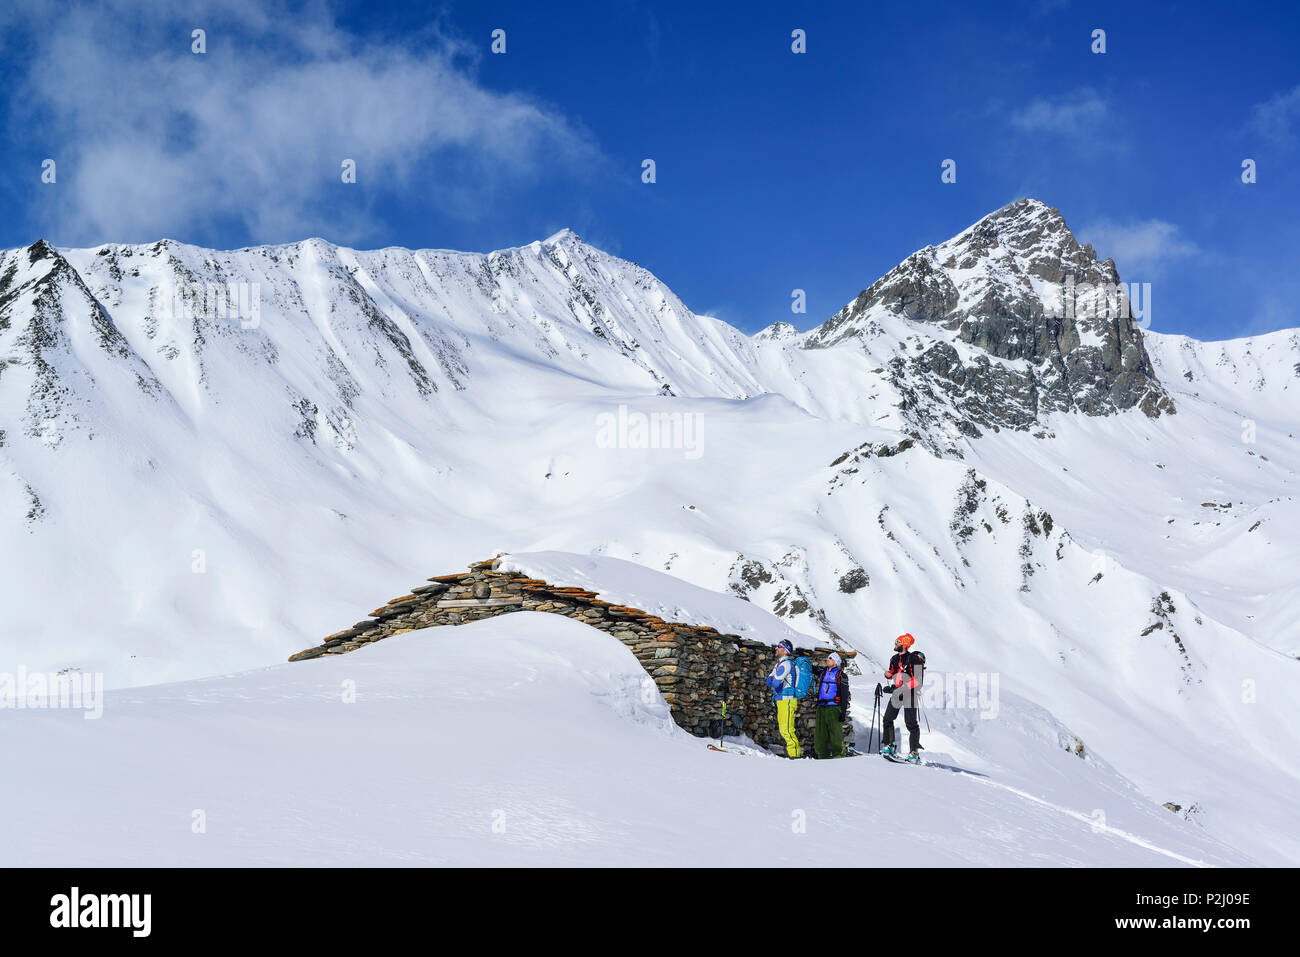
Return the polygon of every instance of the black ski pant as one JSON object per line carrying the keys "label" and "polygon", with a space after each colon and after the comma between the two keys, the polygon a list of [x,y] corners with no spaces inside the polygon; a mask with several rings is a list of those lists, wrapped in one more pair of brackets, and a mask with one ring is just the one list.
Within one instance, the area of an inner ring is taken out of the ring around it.
{"label": "black ski pant", "polygon": [[[895,732],[894,724],[900,711],[892,695],[885,711],[883,719],[882,746],[893,744]],[[914,707],[905,707],[901,709],[909,735],[909,750],[918,750],[920,745],[920,735],[918,719],[918,709]]]}

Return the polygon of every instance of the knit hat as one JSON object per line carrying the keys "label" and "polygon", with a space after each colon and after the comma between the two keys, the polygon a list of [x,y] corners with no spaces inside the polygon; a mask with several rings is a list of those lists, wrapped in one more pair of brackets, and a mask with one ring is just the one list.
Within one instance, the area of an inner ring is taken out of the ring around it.
{"label": "knit hat", "polygon": [[839,666],[841,663],[841,658],[837,652],[832,651],[828,656],[828,660],[834,663],[834,665]]}
{"label": "knit hat", "polygon": [[901,643],[904,649],[910,649],[915,641],[914,637],[909,633],[902,634],[896,639],[898,643]]}

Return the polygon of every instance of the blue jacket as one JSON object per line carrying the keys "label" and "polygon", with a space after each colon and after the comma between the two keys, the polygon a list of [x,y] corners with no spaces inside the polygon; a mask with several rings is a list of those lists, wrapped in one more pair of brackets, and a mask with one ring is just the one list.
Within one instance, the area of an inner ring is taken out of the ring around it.
{"label": "blue jacket", "polygon": [[818,706],[842,706],[841,683],[842,685],[841,668],[828,668],[823,671],[819,685]]}
{"label": "blue jacket", "polygon": [[767,686],[772,689],[774,702],[795,697],[794,690],[794,670],[792,658],[787,655],[779,660],[766,680]]}

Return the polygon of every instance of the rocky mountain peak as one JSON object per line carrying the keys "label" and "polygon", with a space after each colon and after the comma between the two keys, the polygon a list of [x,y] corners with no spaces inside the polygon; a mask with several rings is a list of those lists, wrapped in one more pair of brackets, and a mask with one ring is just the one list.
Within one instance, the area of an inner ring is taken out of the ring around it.
{"label": "rocky mountain peak", "polygon": [[982,259],[998,255],[999,249],[1019,260],[1029,274],[1048,281],[1060,281],[1069,268],[1085,269],[1096,260],[1092,247],[1079,244],[1067,225],[1059,210],[1034,199],[1021,199],[992,213],[940,246],[939,258],[959,269],[972,268]]}
{"label": "rocky mountain peak", "polygon": [[54,247],[46,239],[40,238],[26,249],[29,264],[33,265],[43,260],[49,259],[58,260],[62,258]]}
{"label": "rocky mountain peak", "polygon": [[1059,211],[1035,199],[1021,199],[993,212],[945,242],[916,251],[806,338],[805,346],[818,349],[860,337],[878,337],[901,320],[914,325],[908,331],[921,338],[915,349],[892,365],[896,386],[917,398],[913,416],[952,416],[961,432],[974,436],[982,427],[1030,429],[1040,423],[1042,414],[1058,411],[1102,415],[1137,407],[1151,417],[1175,411],[1148,358],[1135,308],[1111,260],[1098,261],[1093,247],[1078,242]]}

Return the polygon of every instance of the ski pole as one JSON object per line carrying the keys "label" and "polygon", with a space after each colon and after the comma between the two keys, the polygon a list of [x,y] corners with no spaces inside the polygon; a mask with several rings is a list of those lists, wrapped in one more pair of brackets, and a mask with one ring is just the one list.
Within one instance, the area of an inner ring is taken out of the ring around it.
{"label": "ski pole", "polygon": [[[880,704],[882,692],[881,686],[878,682],[875,689],[872,725],[872,734],[878,733],[878,729],[882,726],[882,721],[883,717],[880,713]],[[877,744],[877,753],[879,752],[880,740],[878,737]],[[869,745],[867,753],[871,753]]]}
{"label": "ski pole", "polygon": [[[876,754],[880,754],[880,746],[884,744],[885,740],[885,706],[879,701],[875,703],[880,710],[880,721],[876,727]],[[884,698],[884,689],[878,684],[876,687],[876,693],[880,698]]]}
{"label": "ski pole", "polygon": [[882,743],[884,710],[881,699],[884,691],[878,682],[876,691],[877,695],[876,710],[877,708],[877,719],[874,725],[874,729],[876,736],[877,754],[879,751]]}
{"label": "ski pole", "polygon": [[877,692],[873,699],[873,712],[871,726],[869,732],[868,745],[866,753],[871,753],[872,738],[874,734],[876,722],[876,711],[878,707],[878,701],[879,697]]}

